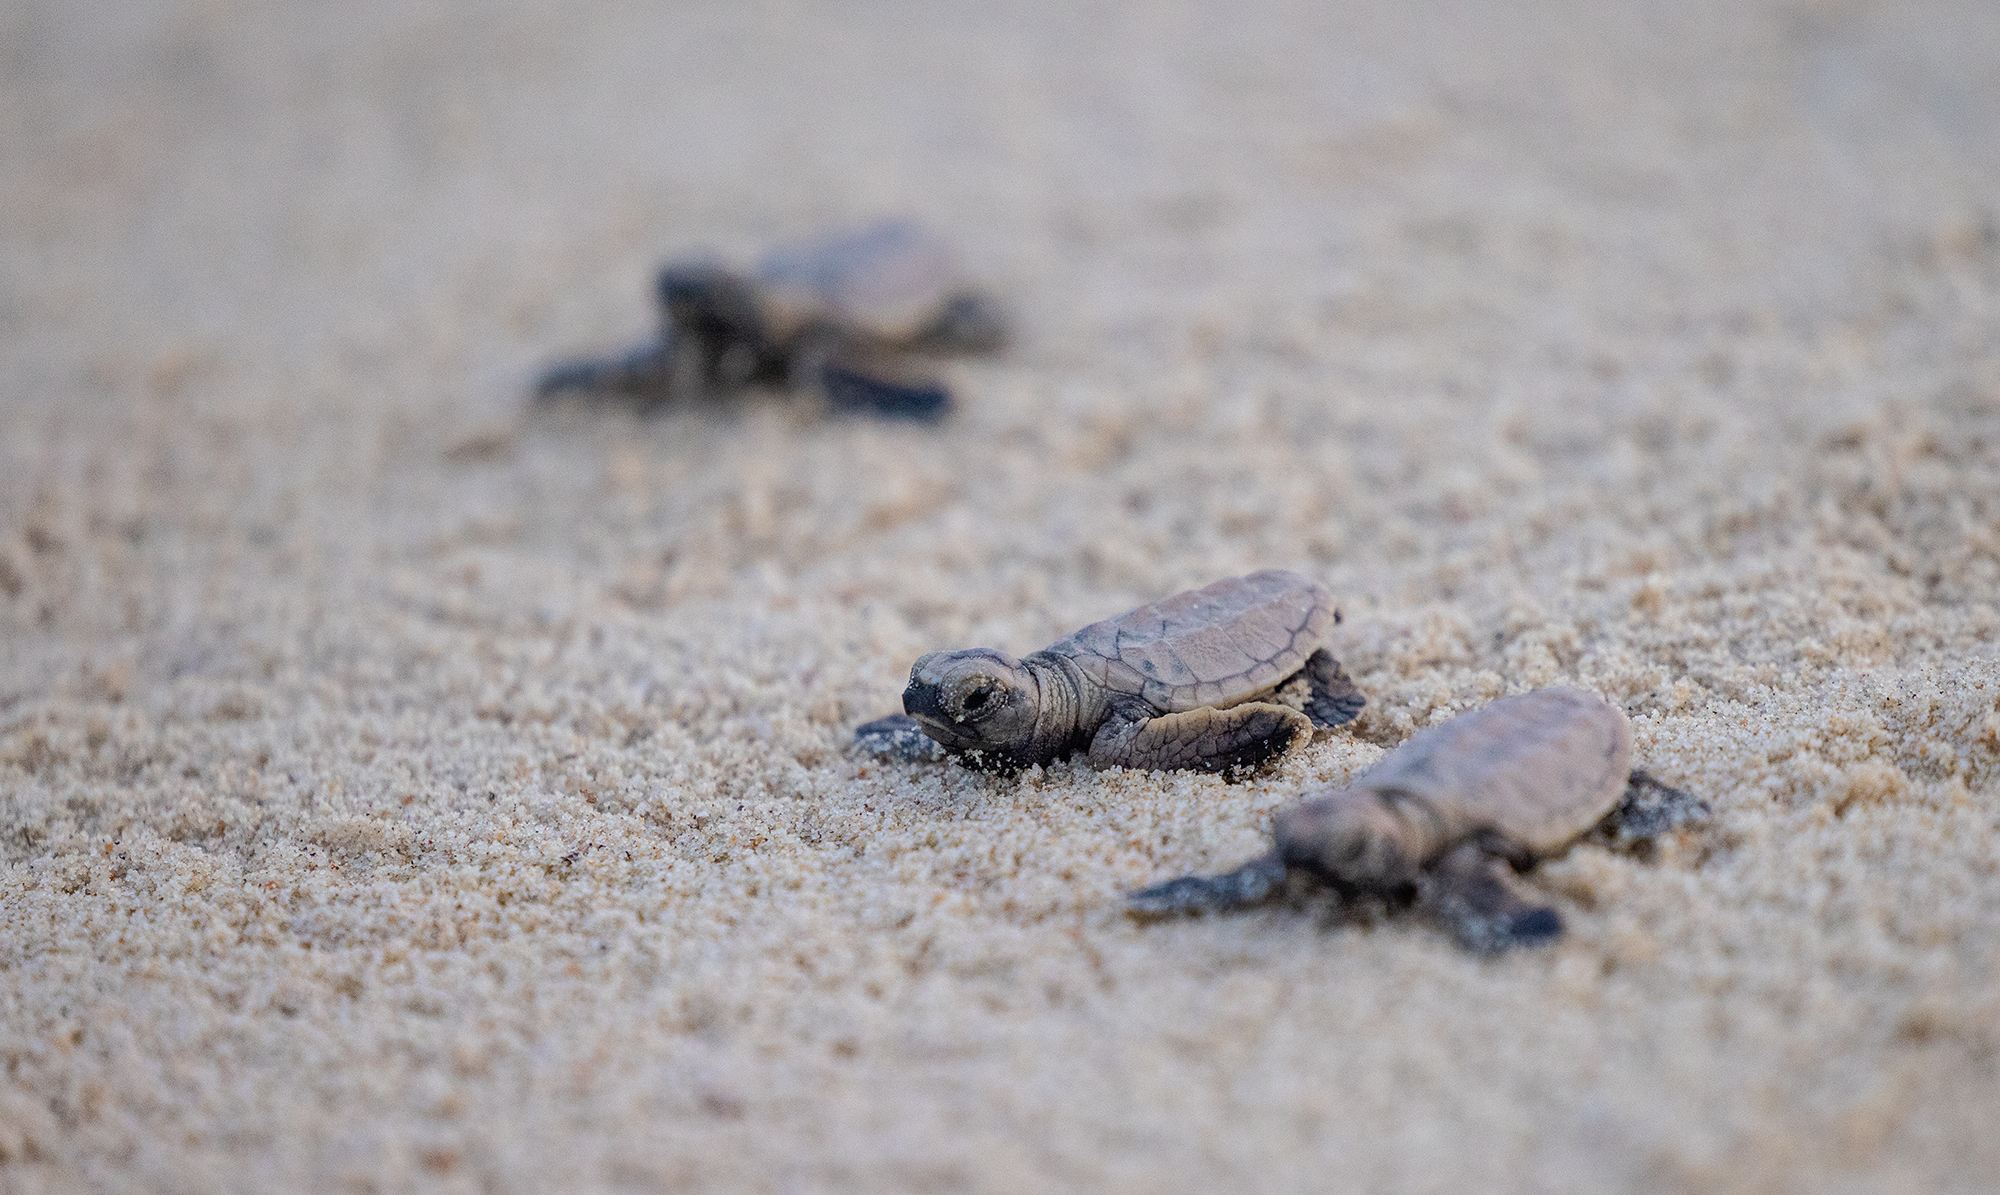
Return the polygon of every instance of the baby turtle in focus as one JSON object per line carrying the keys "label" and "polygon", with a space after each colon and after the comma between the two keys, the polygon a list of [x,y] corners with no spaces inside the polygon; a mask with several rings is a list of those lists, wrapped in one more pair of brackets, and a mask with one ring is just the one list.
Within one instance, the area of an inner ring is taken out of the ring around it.
{"label": "baby turtle in focus", "polygon": [[1223,909],[1263,900],[1292,872],[1315,876],[1349,892],[1409,893],[1445,923],[1464,947],[1484,953],[1553,941],[1563,928],[1558,912],[1523,895],[1511,876],[1556,853],[1600,824],[1618,842],[1651,837],[1709,812],[1707,803],[1631,769],[1632,732],[1624,712],[1598,695],[1560,687],[1512,696],[1420,732],[1346,787],[1307,800],[1276,815],[1274,850],[1222,876],[1180,878],[1129,894],[1129,909],[1138,915]]}
{"label": "baby turtle in focus", "polygon": [[950,407],[949,391],[914,360],[919,357],[995,351],[1006,339],[1005,323],[994,301],[964,284],[947,246],[912,223],[895,221],[777,251],[746,276],[706,262],[663,267],[656,285],[662,316],[658,340],[615,358],[571,361],[548,370],[536,388],[543,399],[574,391],[620,394],[655,403],[694,393],[731,393],[751,385],[816,387],[833,409],[922,421],[939,419]]}
{"label": "baby turtle in focus", "polygon": [[897,753],[886,735],[915,728],[966,762],[1003,771],[1059,760],[1081,750],[1093,766],[1235,772],[1263,763],[1322,728],[1351,722],[1366,701],[1322,643],[1340,616],[1325,588],[1298,573],[1270,570],[1218,582],[1093,624],[1022,660],[989,648],[928,654],[915,663],[903,698],[907,717],[882,719],[862,728],[864,750],[875,740]]}

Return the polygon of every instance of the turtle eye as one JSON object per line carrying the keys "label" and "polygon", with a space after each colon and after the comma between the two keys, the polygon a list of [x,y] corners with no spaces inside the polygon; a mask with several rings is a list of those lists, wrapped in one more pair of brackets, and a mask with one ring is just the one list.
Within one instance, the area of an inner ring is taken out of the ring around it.
{"label": "turtle eye", "polygon": [[992,698],[994,690],[991,686],[982,686],[967,694],[962,702],[963,708],[969,713],[977,713],[986,707]]}

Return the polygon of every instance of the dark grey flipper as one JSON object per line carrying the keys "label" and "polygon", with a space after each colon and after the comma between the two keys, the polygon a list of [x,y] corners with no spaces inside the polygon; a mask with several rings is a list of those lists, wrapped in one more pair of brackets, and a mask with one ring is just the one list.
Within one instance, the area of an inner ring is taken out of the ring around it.
{"label": "dark grey flipper", "polygon": [[1458,848],[1424,872],[1417,883],[1419,900],[1443,922],[1462,946],[1478,953],[1494,953],[1518,947],[1539,946],[1554,941],[1562,932],[1562,921],[1555,909],[1526,901],[1513,884],[1511,867],[1479,844],[1471,843]]}
{"label": "dark grey flipper", "polygon": [[1173,913],[1224,910],[1261,901],[1285,879],[1286,867],[1278,853],[1274,851],[1250,861],[1229,872],[1210,877],[1186,876],[1127,894],[1127,911],[1141,915],[1168,915]]}
{"label": "dark grey flipper", "polygon": [[1657,836],[1685,824],[1711,816],[1713,811],[1708,802],[1685,791],[1668,786],[1642,770],[1634,770],[1630,776],[1627,788],[1620,802],[1606,818],[1606,825],[1615,841],[1626,843]]}
{"label": "dark grey flipper", "polygon": [[546,400],[573,392],[665,399],[674,389],[675,356],[671,341],[663,340],[612,358],[579,359],[557,364],[542,375],[536,386],[536,397]]}
{"label": "dark grey flipper", "polygon": [[861,413],[916,422],[934,422],[946,415],[952,406],[948,389],[937,381],[909,376],[896,376],[886,371],[837,359],[828,361],[819,368],[818,381],[830,407],[836,411]]}
{"label": "dark grey flipper", "polygon": [[1308,658],[1304,670],[1310,685],[1310,693],[1303,707],[1316,728],[1337,727],[1353,720],[1365,705],[1367,700],[1345,673],[1340,663],[1324,648],[1319,648]]}
{"label": "dark grey flipper", "polygon": [[1296,710],[1267,702],[1250,702],[1221,709],[1210,707],[1160,714],[1141,704],[1116,710],[1099,729],[1088,748],[1087,757],[1094,768],[1121,767],[1162,770],[1186,769],[1228,774],[1247,773],[1282,755],[1296,742],[1311,738],[1311,723]]}
{"label": "dark grey flipper", "polygon": [[917,720],[905,715],[889,715],[864,724],[855,730],[854,747],[862,752],[905,762],[936,762],[946,757],[943,747],[925,734]]}

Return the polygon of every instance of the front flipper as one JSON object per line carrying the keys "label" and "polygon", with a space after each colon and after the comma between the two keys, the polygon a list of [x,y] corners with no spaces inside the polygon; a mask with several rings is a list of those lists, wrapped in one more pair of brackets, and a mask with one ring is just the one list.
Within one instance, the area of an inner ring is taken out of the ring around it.
{"label": "front flipper", "polygon": [[1418,897],[1451,931],[1461,946],[1479,953],[1495,953],[1516,947],[1544,945],[1555,940],[1562,932],[1561,918],[1553,908],[1529,902],[1516,888],[1509,864],[1479,843],[1466,843],[1435,863],[1418,880]]}
{"label": "front flipper", "polygon": [[1272,851],[1229,872],[1213,876],[1186,876],[1127,894],[1127,911],[1137,915],[1160,916],[1183,912],[1218,911],[1262,901],[1286,876],[1285,864],[1277,852]]}
{"label": "front flipper", "polygon": [[942,746],[926,734],[917,720],[906,715],[889,715],[864,724],[856,729],[853,740],[855,749],[865,753],[910,763],[939,761],[946,757]]}
{"label": "front flipper", "polygon": [[1267,702],[1252,702],[1221,709],[1206,707],[1154,716],[1148,707],[1115,712],[1093,738],[1088,751],[1089,762],[1097,768],[1186,769],[1220,772],[1250,769],[1278,757],[1294,743],[1308,740],[1313,732],[1310,720],[1298,711]]}
{"label": "front flipper", "polygon": [[536,384],[536,397],[547,400],[572,391],[660,399],[668,398],[675,387],[676,355],[671,341],[665,339],[611,358],[574,360],[558,364],[543,374]]}
{"label": "front flipper", "polygon": [[1366,699],[1345,673],[1340,663],[1324,648],[1319,648],[1308,658],[1303,671],[1310,685],[1310,692],[1303,709],[1316,727],[1325,728],[1337,727],[1353,720],[1366,704]]}
{"label": "front flipper", "polygon": [[856,370],[837,364],[829,364],[820,371],[820,385],[831,407],[836,411],[872,414],[880,417],[918,422],[935,422],[948,413],[951,403],[949,390],[935,382],[899,380]]}
{"label": "front flipper", "polygon": [[808,349],[801,352],[808,375],[815,378],[830,407],[837,412],[853,412],[916,422],[934,422],[945,416],[952,406],[950,392],[943,383],[889,353],[834,346],[831,351]]}
{"label": "front flipper", "polygon": [[1630,775],[1627,789],[1619,803],[1606,818],[1605,825],[1615,840],[1624,843],[1655,837],[1689,822],[1709,817],[1713,811],[1708,802],[1685,791],[1668,786],[1642,770],[1635,770]]}

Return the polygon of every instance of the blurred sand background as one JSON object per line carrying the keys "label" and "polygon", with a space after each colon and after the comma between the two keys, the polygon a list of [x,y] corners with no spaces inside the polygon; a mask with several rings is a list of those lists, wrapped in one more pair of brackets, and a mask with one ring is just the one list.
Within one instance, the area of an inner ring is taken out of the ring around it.
{"label": "blurred sand background", "polygon": [[[1985,1191],[2000,1186],[2000,16],[1992,3],[1238,3],[481,5],[10,4],[0,10],[0,1191]],[[1120,890],[1255,851],[1269,812],[1455,711],[1551,682],[1590,685],[1626,705],[1648,764],[1717,805],[1715,823],[1640,859],[1586,846],[1539,873],[1572,927],[1553,949],[1482,962],[1414,917],[1342,918],[1324,901],[1141,927],[1119,913]],[[1015,781],[848,756],[851,726],[892,709],[916,654],[981,643],[1022,651],[1144,600],[1265,565],[1305,569],[1342,596],[1338,647],[1372,704],[1253,783],[1057,768]],[[736,254],[888,212],[922,216],[1019,312],[1012,354],[954,368],[963,414],[937,430],[833,419],[782,395],[643,416],[576,405],[530,412],[524,387],[549,358],[645,336],[654,264],[690,250]]]}

